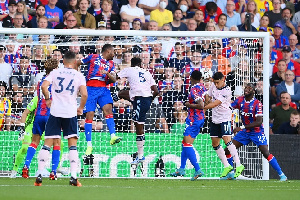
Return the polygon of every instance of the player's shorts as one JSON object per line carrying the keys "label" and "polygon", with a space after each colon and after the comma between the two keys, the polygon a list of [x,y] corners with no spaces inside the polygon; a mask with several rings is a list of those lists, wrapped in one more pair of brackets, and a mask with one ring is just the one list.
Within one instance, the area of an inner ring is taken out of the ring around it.
{"label": "player's shorts", "polygon": [[246,132],[246,129],[242,129],[244,130],[239,131],[233,139],[243,144],[244,145],[248,145],[251,141],[258,146],[263,145],[267,145],[267,139],[263,132]]}
{"label": "player's shorts", "polygon": [[61,130],[63,131],[63,135],[65,139],[76,137],[78,138],[79,134],[78,129],[77,116],[70,118],[66,118],[56,117],[52,115],[50,115],[48,121],[46,125],[45,135],[45,139],[50,138],[61,138]]}
{"label": "player's shorts", "polygon": [[41,136],[42,136],[42,135],[45,130],[46,124],[48,120],[49,116],[40,116],[36,115],[34,119],[32,132],[33,134],[37,134]]}
{"label": "player's shorts", "polygon": [[203,118],[202,120],[198,120],[193,122],[194,123],[190,123],[186,122],[186,126],[185,130],[183,134],[185,136],[189,136],[193,138],[197,138],[195,137],[200,133],[200,129],[203,127],[204,123],[205,120]]}
{"label": "player's shorts", "polygon": [[210,137],[215,137],[222,138],[224,136],[230,136],[232,135],[231,128],[231,122],[229,121],[227,122],[223,122],[219,124],[214,124],[216,123],[211,122],[210,131]]}
{"label": "player's shorts", "polygon": [[144,124],[146,119],[146,114],[149,110],[152,102],[152,98],[150,97],[144,97],[138,96],[134,98],[133,105],[133,115],[132,117],[133,121],[138,123],[139,124]]}
{"label": "player's shorts", "polygon": [[99,105],[102,110],[102,107],[107,104],[113,104],[113,102],[110,91],[105,87],[95,87],[87,86],[88,97],[87,100],[84,110],[84,113],[92,111],[94,112],[96,109],[97,104]]}

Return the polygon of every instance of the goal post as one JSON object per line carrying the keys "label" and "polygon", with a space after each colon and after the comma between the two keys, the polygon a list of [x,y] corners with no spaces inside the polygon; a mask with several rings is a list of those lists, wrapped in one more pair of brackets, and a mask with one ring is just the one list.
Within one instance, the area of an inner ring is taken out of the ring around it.
{"label": "goal post", "polygon": [[[98,41],[93,40],[93,37],[126,37],[130,36],[135,39],[128,41],[103,39],[100,44],[110,43],[113,45],[131,49],[131,54],[133,45],[142,46],[145,44],[149,46],[149,52],[155,48],[151,46],[160,43],[164,44],[162,51],[172,50],[172,54],[177,54],[174,46],[176,42],[184,43],[184,54],[191,57],[191,47],[199,43],[207,45],[204,49],[206,53],[200,52],[203,59],[207,58],[211,53],[209,48],[213,41],[220,40],[227,38],[238,38],[239,41],[236,54],[240,56],[235,63],[237,67],[247,57],[241,51],[251,49],[247,54],[254,54],[257,50],[257,45],[251,45],[262,40],[262,46],[261,57],[263,68],[263,92],[267,95],[263,95],[263,122],[265,135],[269,141],[269,73],[270,68],[269,59],[269,33],[265,32],[214,31],[193,32],[151,31],[120,31],[110,30],[64,29],[42,29],[28,28],[24,29],[12,28],[1,28],[0,35],[2,34],[2,45],[6,45],[12,41],[18,45],[27,45],[34,48],[39,45],[46,46],[49,51],[53,50],[52,46],[61,47],[70,47],[79,44],[86,49],[91,49],[98,45]],[[80,133],[81,138],[78,144],[82,171],[92,169],[95,177],[136,177],[140,176],[145,177],[165,176],[170,173],[180,164],[180,158],[182,133],[156,133],[151,130],[145,130],[146,134],[145,154],[146,158],[143,168],[132,169],[129,164],[132,160],[132,155],[136,150],[134,131],[124,131],[120,134],[124,139],[121,143],[112,147],[103,143],[108,143],[109,137],[108,129],[105,126],[101,131],[97,130],[93,134],[94,157],[91,166],[85,164],[89,162],[89,158],[84,158],[84,153],[86,145],[84,131]],[[209,135],[207,133],[200,134],[196,140],[195,147],[198,152],[199,163],[201,168],[209,173],[204,178],[218,178],[222,169],[222,166],[211,146]],[[265,180],[269,180],[269,166],[268,161],[261,156],[257,148],[253,147],[247,148],[242,147],[239,151],[242,162],[246,162],[246,169],[243,175],[247,178]],[[8,132],[3,131],[0,136],[1,141],[4,145],[0,154],[0,158],[7,164],[0,164],[0,172],[4,174],[12,169],[13,165],[14,159],[21,144],[17,139],[18,131]],[[67,37],[76,36],[80,37],[76,42],[72,41],[56,43],[57,37],[55,37],[54,42],[46,43],[33,42],[25,39],[20,41],[11,40],[10,36],[16,34],[20,34],[31,37],[34,35],[42,35],[65,36]],[[250,59],[248,68],[245,70],[247,78],[253,82],[254,65],[258,62],[254,55],[247,55]],[[62,160],[62,167],[68,170],[67,153],[67,149],[65,144]],[[191,164],[188,162],[187,177],[193,173]],[[133,56],[141,57],[141,52],[146,50],[141,47]],[[156,104],[162,106],[162,99],[156,99]],[[36,156],[31,168],[36,170]],[[164,71],[164,67],[161,62],[156,69],[158,72],[161,66]],[[82,172],[82,176],[90,176],[90,170],[88,173]],[[245,84],[244,79],[239,84],[242,88]],[[164,168],[155,167],[157,166],[163,162]],[[130,130],[130,120],[124,120],[128,125]],[[250,46],[245,44],[247,39],[251,42]],[[122,58],[120,65],[123,65],[124,58]],[[148,37],[153,39],[149,40],[143,40]],[[170,51],[170,57],[166,59],[169,60],[172,56]],[[33,169],[30,175],[34,175]],[[162,126],[158,122],[157,126]],[[254,176],[252,171],[256,171]],[[121,52],[124,56],[125,51]],[[247,153],[249,150],[254,152]],[[166,38],[172,38],[168,41]],[[162,169],[162,173],[158,172]]]}

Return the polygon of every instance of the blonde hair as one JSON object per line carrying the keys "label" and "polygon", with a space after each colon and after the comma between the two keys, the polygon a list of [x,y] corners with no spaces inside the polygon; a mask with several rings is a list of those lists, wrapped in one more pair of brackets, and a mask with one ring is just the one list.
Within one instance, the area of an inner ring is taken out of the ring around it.
{"label": "blonde hair", "polygon": [[248,12],[248,6],[252,1],[255,5],[255,10],[253,11],[255,15],[256,13],[257,15],[258,10],[257,12],[257,5],[255,1],[253,0],[249,0],[246,7],[245,12],[249,13]]}
{"label": "blonde hair", "polygon": [[18,13],[22,15],[26,22],[30,21],[29,20],[29,16],[27,11],[27,7],[25,1],[20,1],[16,4],[23,4],[24,8],[23,12],[22,13]]}
{"label": "blonde hair", "polygon": [[47,59],[44,64],[44,68],[45,68],[47,76],[51,71],[52,71],[57,68],[58,68],[59,61],[57,59],[51,58],[49,59]]}

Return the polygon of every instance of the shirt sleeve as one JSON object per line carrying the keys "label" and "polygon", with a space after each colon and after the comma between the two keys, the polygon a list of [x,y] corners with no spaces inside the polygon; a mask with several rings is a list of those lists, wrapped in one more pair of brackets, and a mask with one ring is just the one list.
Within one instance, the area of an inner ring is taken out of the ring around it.
{"label": "shirt sleeve", "polygon": [[53,72],[49,72],[51,73],[44,79],[50,82],[51,85],[53,82],[53,77],[54,71],[51,71]]}
{"label": "shirt sleeve", "polygon": [[129,68],[126,68],[117,73],[117,75],[121,78],[127,78],[128,77],[127,74],[127,69]]}
{"label": "shirt sleeve", "polygon": [[38,98],[36,95],[30,102],[27,106],[27,109],[31,112],[32,112],[37,108]]}
{"label": "shirt sleeve", "polygon": [[84,64],[89,63],[91,59],[92,55],[87,55],[86,57],[81,59],[81,63]]}
{"label": "shirt sleeve", "polygon": [[85,78],[81,73],[80,75],[80,86],[86,86],[86,82]]}
{"label": "shirt sleeve", "polygon": [[256,110],[255,116],[263,116],[263,108],[262,103],[258,101],[256,105],[255,112]]}
{"label": "shirt sleeve", "polygon": [[239,109],[238,98],[236,99],[235,100],[232,104],[231,102],[231,107],[237,109]]}

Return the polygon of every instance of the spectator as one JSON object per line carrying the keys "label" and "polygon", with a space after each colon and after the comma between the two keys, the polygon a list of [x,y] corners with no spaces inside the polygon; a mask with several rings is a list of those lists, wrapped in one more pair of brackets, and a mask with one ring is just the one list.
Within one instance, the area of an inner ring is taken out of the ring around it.
{"label": "spectator", "polygon": [[72,13],[76,13],[79,9],[78,4],[79,6],[78,1],[79,0],[70,0],[68,4],[68,9],[72,11]]}
{"label": "spectator", "polygon": [[127,51],[123,53],[123,58],[122,62],[118,67],[120,71],[125,68],[127,68],[131,66],[132,52],[133,51]]}
{"label": "spectator", "polygon": [[113,1],[111,0],[103,0],[101,5],[102,11],[100,14],[95,17],[96,22],[96,26],[98,29],[99,25],[99,22],[102,21],[106,22],[106,29],[109,30],[120,30],[120,23],[121,21],[118,15],[113,13],[112,14],[112,9]]}
{"label": "spectator", "polygon": [[216,26],[214,27],[216,27],[216,31],[229,31],[229,29],[230,28],[226,27],[227,19],[227,15],[223,13],[221,14],[220,14],[218,22]]}
{"label": "spectator", "polygon": [[158,31],[158,23],[156,21],[152,20],[151,20],[148,25],[148,30],[153,31]]}
{"label": "spectator", "polygon": [[15,1],[14,0],[10,0],[8,4],[8,10],[9,10],[8,14],[6,14],[2,15],[6,17],[3,17],[2,22],[2,27],[7,27],[5,28],[12,27],[13,25],[13,20],[15,16],[17,8],[17,5]]}
{"label": "spectator", "polygon": [[258,99],[263,105],[263,79],[262,77],[256,82],[255,87],[255,98]]}
{"label": "spectator", "polygon": [[183,133],[185,129],[185,120],[187,116],[187,112],[185,111],[181,112],[175,113],[174,114],[176,120],[176,123],[171,126],[171,133],[174,134],[178,134],[178,135]]}
{"label": "spectator", "polygon": [[39,71],[44,71],[44,63],[46,59],[43,47],[39,45],[37,45],[33,47],[34,49],[33,54],[33,58],[32,56],[31,62],[37,66]]}
{"label": "spectator", "polygon": [[20,92],[14,92],[12,95],[11,115],[10,126],[12,131],[17,130],[20,124],[20,120],[23,112],[24,112],[25,108],[23,106],[23,96],[22,92],[18,91]]}
{"label": "spectator", "polygon": [[204,14],[205,18],[204,16],[204,22],[206,23],[210,21],[215,21],[217,24],[219,16],[222,12],[222,11],[217,5],[215,2],[208,2],[204,5],[206,6],[201,6],[200,5],[199,10],[203,10],[201,11],[206,14]]}
{"label": "spectator", "polygon": [[155,70],[156,77],[153,79],[160,78],[160,74],[161,76],[164,72],[164,68],[168,67],[168,62],[166,58],[161,55],[162,48],[162,44],[160,43],[154,43],[152,47],[153,51],[151,53],[152,60],[151,64],[154,66]]}
{"label": "spectator", "polygon": [[49,0],[48,5],[45,6],[45,15],[48,19],[48,21],[52,23],[52,28],[54,28],[58,23],[63,22],[63,13],[61,9],[55,6],[58,0]]}
{"label": "spectator", "polygon": [[[242,24],[238,25],[239,32],[240,31],[249,31],[248,28],[247,24],[245,23],[249,23],[245,20],[244,21]],[[253,26],[254,19],[254,15],[251,13],[249,14],[251,18],[251,24],[250,28],[251,26],[251,31],[253,32],[257,32],[257,28],[256,30],[257,27]]]}
{"label": "spectator", "polygon": [[20,91],[26,96],[23,101],[24,105],[22,106],[26,107],[28,102],[30,102],[31,98],[32,98],[36,88],[36,84],[34,76],[30,70],[30,66],[29,59],[26,57],[24,56],[20,58],[20,61],[19,68],[18,72],[14,72],[11,78],[12,89],[14,92],[19,91]]}
{"label": "spectator", "polygon": [[9,80],[11,76],[13,71],[12,66],[4,61],[4,60],[6,49],[3,45],[0,45],[0,72],[1,70],[0,76],[0,80],[1,82],[5,82],[7,86],[8,84],[9,86]]}
{"label": "spectator", "polygon": [[182,12],[183,18],[182,17],[183,22],[186,22],[187,19],[193,18],[195,13],[190,11],[189,8],[188,0],[179,0],[178,7]]}
{"label": "spectator", "polygon": [[184,67],[185,66],[191,62],[191,61],[188,57],[184,56],[184,47],[180,42],[176,42],[178,43],[175,43],[175,51],[176,57],[174,58],[170,58],[169,61],[169,67],[176,69],[179,74]]}
{"label": "spectator", "polygon": [[259,32],[260,28],[265,28],[264,31],[266,30],[266,31],[270,33],[270,35],[273,35],[274,32],[272,27],[269,27],[269,22],[270,20],[268,16],[267,15],[263,15],[265,16],[262,16],[260,20],[260,24],[258,28],[257,29]]}
{"label": "spectator", "polygon": [[275,23],[280,20],[282,19],[281,10],[281,0],[273,0],[273,10],[272,10],[265,12],[265,15],[269,16],[269,25],[270,27],[274,27]]}
{"label": "spectator", "polygon": [[[87,13],[89,13],[95,17],[100,14],[102,13],[102,11],[100,5],[100,0],[92,0],[91,2],[91,6],[89,7],[87,11],[89,12]],[[114,2],[111,2],[111,6],[112,8],[112,3]],[[104,0],[103,2],[102,0],[102,6],[103,4]]]}
{"label": "spectator", "polygon": [[279,50],[280,50],[284,47],[283,46],[289,45],[289,42],[287,37],[282,35],[283,31],[283,28],[281,24],[277,22],[276,22],[274,26],[274,32],[273,36],[275,40],[275,45],[274,47]]}
{"label": "spectator", "polygon": [[240,0],[236,1],[237,0],[233,1],[235,2],[235,8],[236,12],[240,14],[244,12],[245,12],[246,4],[248,1],[249,0]]}
{"label": "spectator", "polygon": [[2,20],[9,12],[8,5],[8,1],[4,0],[0,0],[0,20]]}
{"label": "spectator", "polygon": [[282,9],[287,8],[289,8],[291,11],[291,15],[294,16],[295,14],[295,9],[294,0],[287,0],[289,1],[285,0],[282,0],[281,3],[281,5]]}
{"label": "spectator", "polygon": [[235,5],[233,1],[229,0],[228,2],[227,0],[226,9],[224,13],[228,16],[227,17],[226,26],[229,27],[233,26],[234,25],[236,26],[241,24],[241,18],[240,13],[239,13],[233,10],[235,10]]}
{"label": "spectator", "polygon": [[51,58],[55,59],[59,61],[58,68],[63,68],[64,66],[62,60],[63,62],[63,56],[61,50],[57,49],[55,49],[52,51]]}
{"label": "spectator", "polygon": [[239,31],[237,26],[235,25],[234,25],[230,27],[230,31]]}
{"label": "spectator", "polygon": [[142,23],[140,19],[139,18],[135,18],[137,19],[134,19],[132,24],[133,28],[131,29],[136,30],[141,30],[142,28]]}
{"label": "spectator", "polygon": [[[292,70],[287,70],[285,73],[285,80],[283,80],[278,86],[277,84],[276,91],[277,97],[279,97],[279,96],[283,91],[288,92],[291,96],[291,101],[297,105],[297,107],[299,107],[300,93],[300,84],[295,82],[294,83],[295,75]],[[280,100],[281,99],[278,99],[278,103]]]}
{"label": "spectator", "polygon": [[291,19],[292,16],[291,11],[289,8],[284,8],[282,11],[282,18],[281,20],[277,22],[275,22],[280,24],[283,30],[282,35],[286,37],[288,37],[292,34],[296,34],[297,32],[297,24],[292,22]]}
{"label": "spectator", "polygon": [[277,106],[271,110],[270,115],[270,123],[274,125],[273,126],[270,130],[270,134],[276,133],[279,127],[284,123],[289,121],[291,113],[297,110],[290,106],[291,101],[291,97],[289,93],[287,92],[283,92],[279,95],[280,99],[281,105]]}
{"label": "spectator", "polygon": [[270,80],[271,93],[275,99],[276,97],[277,99],[276,88],[285,78],[285,73],[287,69],[287,67],[286,63],[284,59],[282,59],[278,61],[277,65],[278,71],[276,73],[272,74],[272,76]]}
{"label": "spectator", "polygon": [[8,40],[6,45],[6,49],[7,51],[5,55],[4,59],[6,63],[10,63],[14,64],[19,62],[20,55],[16,50],[15,42],[11,40]]}
{"label": "spectator", "polygon": [[113,61],[116,66],[120,65],[122,62],[122,54],[123,56],[122,46],[120,45],[115,45],[114,48],[115,55],[114,56]]}
{"label": "spectator", "polygon": [[249,0],[248,2],[244,13],[241,13],[241,21],[243,25],[245,22],[245,18],[247,13],[253,14],[251,16],[251,25],[257,29],[259,25],[259,21],[261,17],[259,13],[258,14],[257,6],[256,2],[253,0]]}
{"label": "spectator", "polygon": [[173,15],[173,21],[171,22],[172,30],[173,31],[187,31],[188,28],[187,27],[185,23],[181,22],[182,16],[183,18],[182,11],[181,9],[176,9]]}
{"label": "spectator", "polygon": [[139,8],[143,9],[145,17],[146,22],[147,21],[150,21],[150,13],[154,10],[159,9],[159,0],[150,0],[152,1],[146,0],[139,0],[138,5]]}
{"label": "spectator", "polygon": [[8,89],[6,82],[0,81],[0,131],[5,131],[3,130],[10,131],[11,110],[11,103],[9,99],[8,97],[7,99],[6,93]]}
{"label": "spectator", "polygon": [[33,18],[32,17],[32,16],[29,15],[27,11],[27,7],[25,2],[23,1],[19,1],[17,4],[17,13],[22,14],[23,18],[26,23]]}
{"label": "spectator", "polygon": [[21,48],[22,53],[20,54],[23,56],[27,56],[30,60],[32,57],[32,50],[31,45],[23,45]]}
{"label": "spectator", "polygon": [[89,29],[94,29],[96,28],[96,24],[95,17],[89,13],[87,11],[90,1],[88,0],[80,0],[78,1],[79,9],[74,15],[77,21],[77,26],[82,27]]}
{"label": "spectator", "polygon": [[296,35],[295,34],[291,34],[289,37],[290,49],[291,47],[292,53],[292,57],[296,62],[300,63],[300,49],[297,48],[298,40]]}
{"label": "spectator", "polygon": [[122,6],[120,10],[120,15],[122,20],[126,20],[126,21],[130,22],[130,28],[132,28],[132,23],[133,19],[137,18],[141,19],[142,23],[145,23],[145,18],[143,9],[140,8],[136,6],[138,0],[129,0],[129,4],[125,5]]}
{"label": "spectator", "polygon": [[173,16],[172,12],[166,9],[166,8],[168,4],[168,0],[160,0],[159,7],[159,8],[152,11],[151,10],[150,16],[150,20],[153,20],[158,22],[158,26],[161,27],[163,26],[163,24],[169,23],[173,21]]}
{"label": "spectator", "polygon": [[[73,15],[72,11],[70,10],[69,10],[65,12],[63,18],[64,19],[63,22],[60,23],[55,26],[54,29],[66,29],[67,23],[67,18],[70,17],[68,16],[72,14]],[[75,26],[77,22],[77,20],[74,20],[76,21]]]}
{"label": "spectator", "polygon": [[196,20],[197,24],[196,32],[197,31],[205,31],[206,23],[204,23],[204,19],[203,12],[202,10],[196,10],[195,12],[194,19]]}
{"label": "spectator", "polygon": [[271,1],[269,0],[255,0],[255,1],[257,5],[257,10],[261,17],[265,14],[263,13],[273,10],[273,5]]}
{"label": "spectator", "polygon": [[300,134],[299,126],[300,120],[300,113],[297,111],[293,111],[290,116],[290,121],[285,123],[281,124],[279,128],[275,134]]}
{"label": "spectator", "polygon": [[[37,22],[38,24],[38,19],[43,16],[45,16],[45,6],[41,4],[37,6],[36,11],[36,16],[33,16],[30,21],[27,22],[26,26],[29,28],[36,28],[38,27]],[[47,28],[52,28],[52,23],[48,21],[47,22]]]}
{"label": "spectator", "polygon": [[171,27],[170,23],[166,23],[168,24],[164,24],[161,29],[163,31],[172,31],[172,25]]}
{"label": "spectator", "polygon": [[[13,28],[25,28],[24,24],[24,20],[22,14],[16,13],[14,18],[13,21]],[[19,34],[17,35],[21,35],[23,34]],[[19,39],[18,36],[17,39]]]}
{"label": "spectator", "polygon": [[[173,89],[173,80],[174,72],[175,72],[174,68],[168,67],[166,68],[164,68],[164,80],[159,80],[158,83],[158,89],[160,93],[161,97],[163,93],[165,93],[170,90]],[[162,99],[160,97],[159,101],[161,102]]]}
{"label": "spectator", "polygon": [[[299,83],[300,81],[300,64],[296,62],[292,59],[290,58],[292,57],[291,48],[288,46],[284,46],[282,50],[283,55],[283,59],[285,60],[287,65],[287,69],[292,70],[294,73],[296,77],[296,82]],[[275,64],[273,69],[273,73],[274,73],[278,71],[277,65]]]}
{"label": "spectator", "polygon": [[228,74],[231,70],[228,59],[222,56],[221,53],[221,45],[217,42],[213,42],[212,44],[211,42],[209,49],[211,49],[211,55],[208,55],[202,62],[202,66],[206,68],[206,69],[210,69],[213,73],[218,72],[218,71],[223,73],[224,75]]}
{"label": "spectator", "polygon": [[197,23],[195,19],[192,18],[188,20],[187,25],[188,31],[195,31],[197,27]]}

